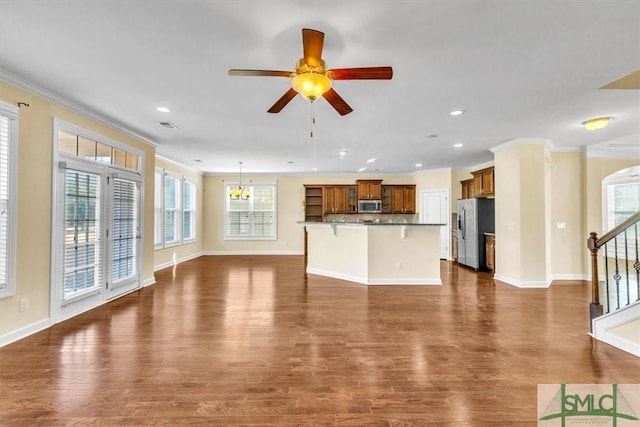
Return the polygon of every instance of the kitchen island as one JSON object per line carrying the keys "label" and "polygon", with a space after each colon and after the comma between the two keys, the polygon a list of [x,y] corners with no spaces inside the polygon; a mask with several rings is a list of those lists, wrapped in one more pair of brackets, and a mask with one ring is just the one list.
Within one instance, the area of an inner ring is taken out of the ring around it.
{"label": "kitchen island", "polygon": [[311,222],[303,222],[307,232],[307,273],[325,276],[354,282],[367,285],[441,285],[440,266],[440,227],[444,224],[367,223]]}

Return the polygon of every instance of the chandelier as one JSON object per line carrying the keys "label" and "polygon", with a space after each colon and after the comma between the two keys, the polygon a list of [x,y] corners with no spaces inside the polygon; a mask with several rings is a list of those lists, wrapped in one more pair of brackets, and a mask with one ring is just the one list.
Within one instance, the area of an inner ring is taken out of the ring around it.
{"label": "chandelier", "polygon": [[238,186],[234,188],[230,188],[228,191],[228,194],[231,200],[248,200],[250,196],[249,192],[245,190],[245,186],[242,183],[242,163],[240,160],[239,165],[240,169],[239,182]]}

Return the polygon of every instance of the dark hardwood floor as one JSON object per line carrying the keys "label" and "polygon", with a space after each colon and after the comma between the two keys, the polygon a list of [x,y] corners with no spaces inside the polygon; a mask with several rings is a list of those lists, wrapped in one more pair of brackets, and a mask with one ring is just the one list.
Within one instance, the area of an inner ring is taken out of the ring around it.
{"label": "dark hardwood floor", "polygon": [[477,274],[448,262],[442,262],[443,286],[366,286],[315,276],[305,276],[303,257],[267,256],[202,257],[155,274],[158,283],[0,349],[0,426],[114,425],[231,425],[472,426],[536,426],[537,383],[640,383],[640,359],[592,339],[587,335],[589,290],[585,282],[557,282],[548,289],[520,289],[494,282],[488,273]]}

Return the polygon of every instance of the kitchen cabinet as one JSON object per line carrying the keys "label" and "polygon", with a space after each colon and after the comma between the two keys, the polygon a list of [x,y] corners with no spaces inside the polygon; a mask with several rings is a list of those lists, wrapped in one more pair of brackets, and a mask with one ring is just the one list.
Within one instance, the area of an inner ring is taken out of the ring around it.
{"label": "kitchen cabinet", "polygon": [[452,230],[451,233],[451,247],[452,249],[451,256],[454,261],[457,261],[458,257],[458,247],[457,230]]}
{"label": "kitchen cabinet", "polygon": [[483,197],[494,196],[495,192],[494,185],[494,167],[492,167],[472,172],[473,177],[474,189],[474,197]]}
{"label": "kitchen cabinet", "polygon": [[390,185],[386,186],[382,186],[382,213],[393,214],[411,214],[415,213],[416,194],[415,185]]}
{"label": "kitchen cabinet", "polygon": [[473,178],[461,181],[462,193],[462,197],[460,198],[464,199],[473,198],[475,193],[474,190],[474,182]]}
{"label": "kitchen cabinet", "polygon": [[383,185],[381,191],[382,195],[381,204],[381,214],[391,214],[393,206],[392,199],[392,187],[387,185]]}
{"label": "kitchen cabinet", "polygon": [[323,187],[320,185],[305,185],[305,197],[304,201],[305,215],[305,221],[322,221],[323,209]]}
{"label": "kitchen cabinet", "polygon": [[357,188],[357,194],[358,200],[381,200],[382,194],[382,186],[381,184],[382,180],[356,180]]}
{"label": "kitchen cabinet", "polygon": [[461,181],[462,199],[465,199],[477,197],[491,197],[495,195],[494,167],[487,168],[472,172],[473,178]]}
{"label": "kitchen cabinet", "polygon": [[356,186],[337,185],[335,186],[323,186],[323,214],[338,214],[357,213]]}
{"label": "kitchen cabinet", "polygon": [[486,268],[490,271],[495,271],[495,235],[489,234],[485,234],[485,238],[486,260]]}

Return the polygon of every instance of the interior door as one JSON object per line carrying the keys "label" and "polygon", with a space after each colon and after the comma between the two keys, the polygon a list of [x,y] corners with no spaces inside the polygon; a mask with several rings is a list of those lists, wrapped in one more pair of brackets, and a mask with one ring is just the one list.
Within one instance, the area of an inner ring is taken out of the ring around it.
{"label": "interior door", "polygon": [[141,240],[140,225],[140,200],[141,196],[140,185],[140,178],[135,174],[124,172],[113,172],[108,186],[110,194],[110,216],[109,221],[110,225],[107,231],[108,239],[108,256],[106,260],[108,264],[109,280],[107,280],[107,300],[140,287],[140,244]]}
{"label": "interior door", "polygon": [[440,229],[440,259],[449,259],[450,253],[449,249],[450,245],[449,240],[450,233],[449,220],[449,201],[448,190],[433,190],[431,191],[425,191],[421,192],[421,197],[420,222],[438,224],[444,224]]}

